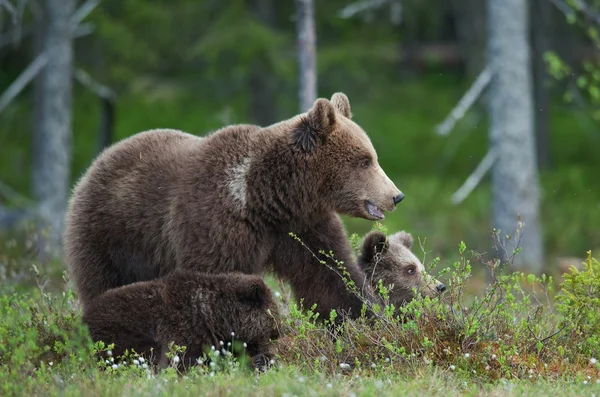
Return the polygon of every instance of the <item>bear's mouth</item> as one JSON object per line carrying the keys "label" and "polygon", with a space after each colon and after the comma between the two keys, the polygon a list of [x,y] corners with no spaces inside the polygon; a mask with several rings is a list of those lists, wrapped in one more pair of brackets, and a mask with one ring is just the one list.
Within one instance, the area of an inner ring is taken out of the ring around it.
{"label": "bear's mouth", "polygon": [[365,207],[369,215],[376,219],[384,219],[384,213],[382,209],[367,199],[365,202]]}

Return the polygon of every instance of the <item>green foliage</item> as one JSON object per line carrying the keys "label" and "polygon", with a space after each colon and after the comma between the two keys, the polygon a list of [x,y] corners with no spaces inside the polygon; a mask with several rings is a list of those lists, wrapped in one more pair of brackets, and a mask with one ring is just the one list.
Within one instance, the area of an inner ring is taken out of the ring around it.
{"label": "green foliage", "polygon": [[561,292],[558,296],[557,310],[564,316],[565,327],[569,328],[577,337],[578,342],[576,347],[583,354],[592,357],[600,352],[600,262],[592,257],[590,250],[581,271],[572,265],[570,273],[564,275],[565,280],[561,285]]}

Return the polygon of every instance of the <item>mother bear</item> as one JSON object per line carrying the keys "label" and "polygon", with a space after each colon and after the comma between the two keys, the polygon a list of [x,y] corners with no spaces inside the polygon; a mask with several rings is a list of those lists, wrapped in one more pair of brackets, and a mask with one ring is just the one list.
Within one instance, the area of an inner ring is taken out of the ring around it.
{"label": "mother bear", "polygon": [[[114,144],[99,155],[75,186],[67,212],[64,244],[66,261],[84,307],[95,297],[108,289],[163,276],[178,268],[213,273],[239,271],[250,275],[272,271],[289,282],[297,299],[303,299],[305,308],[317,303],[317,311],[326,315],[331,309],[342,310],[357,317],[362,306],[360,299],[346,289],[340,275],[312,257],[320,250],[332,250],[337,260],[343,261],[351,278],[359,289],[363,287],[365,276],[354,257],[339,213],[378,221],[405,197],[378,165],[376,153],[366,133],[352,119],[348,98],[342,93],[335,93],[331,99],[317,99],[309,111],[265,128],[253,125],[230,125],[202,138],[176,130],[160,129],[142,132]],[[289,232],[295,233],[307,247],[290,237]]]}

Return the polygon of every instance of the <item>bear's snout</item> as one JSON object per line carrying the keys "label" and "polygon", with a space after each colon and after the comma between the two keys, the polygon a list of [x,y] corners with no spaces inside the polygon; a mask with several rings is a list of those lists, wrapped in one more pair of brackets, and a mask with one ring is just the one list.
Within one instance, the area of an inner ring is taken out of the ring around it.
{"label": "bear's snout", "polygon": [[446,290],[446,286],[442,283],[441,283],[437,285],[436,290],[440,293],[444,292]]}
{"label": "bear's snout", "polygon": [[405,197],[405,194],[401,192],[399,192],[401,193],[393,197],[393,201],[394,205],[396,205],[400,203]]}

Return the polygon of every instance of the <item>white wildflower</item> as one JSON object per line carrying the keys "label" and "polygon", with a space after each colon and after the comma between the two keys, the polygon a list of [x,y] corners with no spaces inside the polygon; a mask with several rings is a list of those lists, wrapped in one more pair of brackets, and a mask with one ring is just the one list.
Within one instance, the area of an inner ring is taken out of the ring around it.
{"label": "white wildflower", "polygon": [[51,366],[53,366],[53,362],[51,360],[48,364]]}
{"label": "white wildflower", "polygon": [[270,365],[274,365],[275,364],[275,360],[273,359],[272,358],[269,362]]}
{"label": "white wildflower", "polygon": [[495,360],[497,356],[494,354],[492,354],[491,359],[494,360]]}
{"label": "white wildflower", "polygon": [[376,364],[374,363],[372,363],[371,366],[371,368],[376,368]]}
{"label": "white wildflower", "polygon": [[231,334],[232,338],[233,337],[235,336],[235,332],[232,331]]}
{"label": "white wildflower", "polygon": [[222,341],[218,342],[220,343],[220,346],[224,346],[224,342]]}
{"label": "white wildflower", "polygon": [[350,368],[350,364],[345,363],[341,363],[339,364],[340,368],[345,369],[346,369]]}
{"label": "white wildflower", "polygon": [[112,369],[116,370],[117,368],[118,370],[118,365],[117,364],[113,364],[112,367]]}
{"label": "white wildflower", "polygon": [[147,363],[143,363],[142,366],[143,369],[147,369],[148,368],[148,364]]}
{"label": "white wildflower", "polygon": [[143,357],[139,357],[139,362],[144,363],[145,361],[145,360]]}
{"label": "white wildflower", "polygon": [[279,298],[281,295],[279,291],[277,291],[274,293],[275,297]]}
{"label": "white wildflower", "polygon": [[210,372],[209,376],[212,377],[216,376],[215,375],[215,372]]}
{"label": "white wildflower", "polygon": [[588,382],[589,381],[585,380],[583,382],[584,385],[588,384]]}
{"label": "white wildflower", "polygon": [[112,350],[107,350],[106,354],[109,356],[112,356],[113,354]]}
{"label": "white wildflower", "polygon": [[485,370],[488,371],[492,368],[488,365],[486,365]]}
{"label": "white wildflower", "polygon": [[247,348],[247,344],[245,341],[243,344],[244,349],[245,348]]}
{"label": "white wildflower", "polygon": [[469,353],[465,353],[464,356],[465,358],[469,358],[470,356],[470,354]]}
{"label": "white wildflower", "polygon": [[175,355],[173,358],[173,362],[176,364],[178,364],[180,361],[180,359],[178,355]]}
{"label": "white wildflower", "polygon": [[454,371],[456,367],[454,366],[456,365],[450,365],[449,369],[452,371]]}
{"label": "white wildflower", "polygon": [[133,362],[133,364],[137,366],[138,365],[140,365],[140,361],[136,359],[134,359]]}
{"label": "white wildflower", "polygon": [[330,383],[329,383],[325,386],[329,389],[333,388],[332,387],[332,384]]}
{"label": "white wildflower", "polygon": [[596,365],[597,363],[597,359],[593,357],[589,359],[589,361],[591,365]]}

